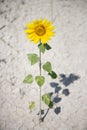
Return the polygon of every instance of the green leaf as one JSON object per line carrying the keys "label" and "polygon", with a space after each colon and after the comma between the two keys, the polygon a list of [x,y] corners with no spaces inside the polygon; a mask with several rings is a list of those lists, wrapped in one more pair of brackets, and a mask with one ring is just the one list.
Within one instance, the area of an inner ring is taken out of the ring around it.
{"label": "green leaf", "polygon": [[31,103],[30,101],[29,108],[31,110],[35,108],[35,102],[33,100]]}
{"label": "green leaf", "polygon": [[28,59],[30,60],[31,64],[32,65],[33,65],[39,61],[39,59],[38,55],[33,53],[34,54],[28,54]]}
{"label": "green leaf", "polygon": [[36,75],[35,80],[39,87],[40,87],[44,84],[45,80],[44,76],[37,76]]}
{"label": "green leaf", "polygon": [[49,108],[53,108],[54,103],[51,101],[50,100]]}
{"label": "green leaf", "polygon": [[52,71],[52,67],[50,62],[47,62],[43,65],[43,69],[48,72],[51,73]]}
{"label": "green leaf", "polygon": [[49,94],[45,94],[42,96],[42,100],[43,100],[45,104],[49,106],[51,99],[50,95]]}
{"label": "green leaf", "polygon": [[38,47],[43,54],[45,51],[46,50],[50,50],[51,48],[47,43],[45,44],[40,43],[38,46]]}
{"label": "green leaf", "polygon": [[57,78],[57,74],[53,71],[50,73],[47,74],[50,75],[52,79],[56,79]]}
{"label": "green leaf", "polygon": [[53,106],[53,101],[52,103],[50,94],[44,94],[42,97],[43,102],[47,105],[50,107],[48,108],[52,108]]}
{"label": "green leaf", "polygon": [[45,47],[41,42],[38,46],[38,47],[43,54],[45,51]]}
{"label": "green leaf", "polygon": [[51,48],[46,42],[45,46],[46,50],[50,50]]}
{"label": "green leaf", "polygon": [[27,75],[23,81],[23,83],[28,83],[28,84],[33,82],[33,77],[30,73],[28,76]]}

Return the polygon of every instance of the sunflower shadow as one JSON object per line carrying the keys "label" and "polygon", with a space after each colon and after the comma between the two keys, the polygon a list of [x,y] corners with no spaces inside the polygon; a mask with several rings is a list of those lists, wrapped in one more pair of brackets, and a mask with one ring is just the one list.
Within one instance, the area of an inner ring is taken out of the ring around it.
{"label": "sunflower shadow", "polygon": [[[47,93],[50,95],[51,99],[55,105],[57,107],[53,108],[53,109],[56,115],[57,114],[58,115],[61,111],[61,106],[58,105],[58,103],[62,101],[62,95],[69,96],[70,92],[68,87],[71,86],[69,85],[73,83],[80,78],[78,75],[74,74],[70,73],[72,74],[70,74],[67,76],[64,74],[60,74],[59,77],[60,81],[59,79],[59,83],[55,82],[50,82],[50,86],[54,89],[53,92]],[[48,108],[45,113],[44,115],[44,109],[43,111],[42,115],[43,114],[42,120],[43,122],[48,113],[50,109],[51,108]],[[60,84],[61,82],[64,87],[63,89]],[[61,96],[59,96],[59,92],[61,91]]]}

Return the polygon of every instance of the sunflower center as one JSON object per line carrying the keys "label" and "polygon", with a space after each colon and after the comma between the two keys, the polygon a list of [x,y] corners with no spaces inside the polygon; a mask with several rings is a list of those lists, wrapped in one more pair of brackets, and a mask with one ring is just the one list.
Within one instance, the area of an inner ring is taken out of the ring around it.
{"label": "sunflower center", "polygon": [[36,27],[35,30],[36,34],[40,36],[44,35],[46,32],[46,30],[44,26],[42,25],[40,25]]}

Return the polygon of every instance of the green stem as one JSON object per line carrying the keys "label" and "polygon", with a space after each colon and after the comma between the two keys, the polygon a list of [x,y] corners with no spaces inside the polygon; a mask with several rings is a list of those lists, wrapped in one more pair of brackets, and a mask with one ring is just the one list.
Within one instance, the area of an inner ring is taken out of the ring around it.
{"label": "green stem", "polygon": [[[39,49],[39,65],[40,77],[41,75],[41,51]],[[40,123],[42,118],[41,115],[41,86],[40,88]]]}
{"label": "green stem", "polygon": [[39,58],[39,63],[40,75],[41,77],[41,51],[39,49],[39,54],[40,60]]}

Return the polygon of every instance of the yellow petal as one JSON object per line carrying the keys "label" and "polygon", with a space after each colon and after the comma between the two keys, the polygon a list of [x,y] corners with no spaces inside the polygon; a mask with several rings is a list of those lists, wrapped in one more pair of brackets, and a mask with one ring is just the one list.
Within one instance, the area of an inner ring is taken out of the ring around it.
{"label": "yellow petal", "polygon": [[25,33],[30,34],[34,32],[34,30],[32,29],[30,30],[24,30]]}

